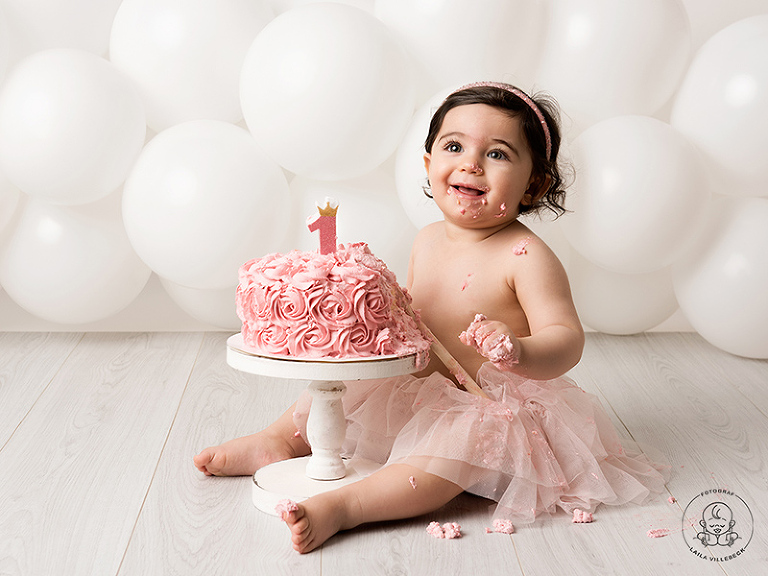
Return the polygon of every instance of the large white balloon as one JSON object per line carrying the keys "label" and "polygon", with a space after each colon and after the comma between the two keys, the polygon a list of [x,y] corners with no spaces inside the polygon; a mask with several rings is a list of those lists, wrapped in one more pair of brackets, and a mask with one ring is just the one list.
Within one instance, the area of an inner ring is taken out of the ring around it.
{"label": "large white balloon", "polygon": [[726,28],[707,41],[698,52],[676,97],[670,122],[695,144],[705,154],[708,172],[720,194],[768,196],[768,164],[765,159],[768,148],[768,33],[768,14],[746,18]]}
{"label": "large white balloon", "polygon": [[398,196],[406,213],[413,224],[419,229],[433,222],[442,220],[443,216],[436,204],[425,192],[429,192],[428,187],[427,175],[423,159],[425,152],[424,145],[432,116],[444,99],[453,90],[448,89],[440,91],[427,100],[415,113],[396,153],[395,176]]}
{"label": "large white balloon", "polygon": [[282,242],[289,219],[290,206],[288,184],[281,169],[268,159],[247,131],[231,124],[213,120],[196,120],[177,125],[158,134],[147,144],[125,184],[123,199],[123,217],[130,240],[140,257],[161,277],[190,288],[209,289],[225,288],[237,284],[237,272],[240,265],[251,258],[271,251]]}
{"label": "large white balloon", "polygon": [[10,59],[10,50],[11,46],[9,38],[9,29],[1,4],[0,7],[0,85],[2,85]]}
{"label": "large white balloon", "polygon": [[408,0],[381,0],[376,3],[375,14],[395,32],[414,60],[417,72],[416,77],[421,93],[428,95],[443,87],[481,80],[504,80],[522,86],[529,85],[535,72],[544,38],[543,27],[543,3],[526,0],[432,0],[428,2]]}
{"label": "large white balloon", "polygon": [[0,252],[0,282],[12,299],[29,313],[49,321],[60,323],[87,323],[107,318],[128,306],[141,292],[150,276],[150,270],[135,254],[124,231],[120,217],[118,193],[94,203],[75,207],[55,206],[38,199],[28,200],[7,243]]}
{"label": "large white balloon", "polygon": [[628,274],[638,274],[659,270],[675,262],[685,251],[693,240],[711,195],[701,174],[702,168],[699,155],[689,142],[666,123],[652,118],[639,116],[624,116],[603,121],[589,128],[575,139],[571,147],[576,170],[576,178],[566,202],[567,209],[574,211],[561,219],[565,234],[574,248],[591,262],[613,271]]}
{"label": "large white balloon", "polygon": [[319,246],[318,233],[310,233],[305,223],[307,217],[317,213],[316,202],[321,203],[326,196],[334,197],[339,203],[336,221],[338,241],[342,243],[366,242],[377,257],[383,260],[396,275],[401,284],[405,285],[411,246],[417,231],[409,220],[395,194],[393,178],[386,170],[378,169],[363,177],[341,182],[330,182],[311,180],[297,176],[291,181],[291,190],[296,203],[294,222],[295,238],[291,247],[303,250],[317,250]]}
{"label": "large white balloon", "polygon": [[124,0],[114,20],[110,44],[110,57],[113,63],[135,81],[146,105],[148,126],[158,131],[187,120],[208,119],[236,122],[242,117],[239,100],[239,78],[245,54],[258,33],[275,15],[265,0],[184,0]]}
{"label": "large white balloon", "polygon": [[13,217],[19,203],[20,193],[16,187],[5,177],[2,171],[0,171],[0,242],[2,242],[2,235],[5,228],[9,223]]}
{"label": "large white balloon", "polygon": [[70,49],[51,49],[34,54],[15,66],[9,74],[0,93],[0,163],[8,178],[22,191],[57,204],[77,204],[90,202],[105,196],[119,187],[127,176],[142,147],[146,130],[143,106],[138,93],[130,82],[109,62],[86,51]]}
{"label": "large white balloon", "polygon": [[264,28],[251,47],[245,59],[241,82],[241,102],[245,119],[250,130],[272,158],[289,171],[314,179],[338,180],[356,177],[371,171],[390,156],[401,139],[413,111],[414,101],[409,64],[403,49],[397,45],[383,24],[365,11],[341,4],[312,4],[283,13]]}
{"label": "large white balloon", "polygon": [[[326,2],[329,0],[269,0],[269,3],[278,14],[285,12],[291,9],[309,4],[321,2]],[[371,13],[373,13],[374,9],[375,0],[334,0],[335,2],[345,4],[359,8]]]}
{"label": "large white balloon", "polygon": [[611,272],[593,264],[574,252],[571,256],[568,272],[574,300],[581,320],[591,328],[604,333],[625,335],[639,333],[657,326],[671,316],[678,307],[675,297],[669,268],[645,274],[628,275]]}
{"label": "large white balloon", "polygon": [[697,49],[716,33],[726,27],[742,19],[752,16],[766,13],[766,5],[765,0],[731,0],[724,2],[717,0],[682,0],[691,24],[694,50]]}
{"label": "large white balloon", "polygon": [[691,46],[691,32],[685,9],[679,0],[553,0],[550,11],[550,19],[538,80],[542,87],[555,95],[567,114],[583,127],[613,116],[634,114],[651,115],[669,100],[678,86],[690,58]]}
{"label": "large white balloon", "polygon": [[236,286],[220,289],[206,290],[190,288],[176,284],[165,279],[161,279],[162,286],[176,304],[192,317],[203,322],[219,327],[234,330],[239,330],[241,323],[236,313],[236,306],[235,302]]}
{"label": "large white balloon", "polygon": [[121,0],[3,0],[2,7],[8,20],[13,48],[13,62],[35,52],[53,48],[71,48],[85,50],[99,56],[106,56],[111,25]]}
{"label": "large white balloon", "polygon": [[674,287],[681,310],[697,332],[712,344],[733,354],[755,358],[768,358],[768,249],[768,198],[719,198],[713,205],[704,235],[687,257],[673,266]]}

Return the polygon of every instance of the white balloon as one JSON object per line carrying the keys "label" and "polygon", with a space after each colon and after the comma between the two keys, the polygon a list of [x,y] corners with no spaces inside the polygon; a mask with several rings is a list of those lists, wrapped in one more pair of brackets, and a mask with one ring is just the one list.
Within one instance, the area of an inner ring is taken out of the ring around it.
{"label": "white balloon", "polygon": [[[270,5],[272,6],[276,13],[280,14],[294,8],[314,3],[325,2],[329,0],[269,0]],[[370,13],[373,13],[374,9],[375,0],[332,0],[335,2],[350,5],[365,10]]]}
{"label": "white balloon", "polygon": [[670,317],[678,308],[674,293],[670,271],[665,269],[645,274],[627,275],[609,271],[593,264],[574,252],[571,257],[569,276],[574,301],[581,320],[588,326],[600,332],[623,335],[640,333],[658,325]]}
{"label": "white balloon", "polygon": [[628,274],[647,273],[667,267],[678,259],[690,245],[697,231],[711,195],[701,175],[702,168],[699,156],[690,143],[666,123],[649,117],[623,116],[603,121],[589,128],[575,139],[571,147],[576,170],[575,182],[569,191],[565,206],[572,211],[561,219],[563,229],[571,245],[591,262],[613,271]]}
{"label": "white balloon", "polygon": [[427,175],[423,159],[425,152],[424,145],[432,116],[441,103],[450,93],[453,89],[444,89],[434,95],[418,109],[412,118],[410,125],[396,153],[395,176],[398,196],[409,219],[419,229],[433,222],[443,220],[443,214],[432,199],[425,192],[429,192],[428,187]]}
{"label": "white balloon", "polygon": [[396,44],[383,24],[366,12],[343,4],[323,3],[304,6],[283,13],[264,28],[250,48],[244,63],[241,82],[241,102],[245,119],[250,130],[272,158],[287,170],[313,179],[338,180],[356,177],[371,171],[389,157],[401,139],[413,111],[414,102],[409,63],[403,49]]}
{"label": "white balloon", "polygon": [[768,249],[768,198],[719,198],[713,205],[704,235],[687,257],[673,266],[674,289],[681,309],[690,323],[699,334],[715,346],[736,355],[754,358],[768,358]]}
{"label": "white balloon", "polygon": [[88,52],[71,49],[53,49],[31,55],[13,68],[0,93],[0,163],[8,178],[22,191],[57,204],[82,204],[102,198],[119,187],[127,176],[142,147],[146,130],[143,106],[137,92],[130,82],[107,61]]}
{"label": "white balloon", "polygon": [[74,207],[55,206],[38,199],[31,199],[27,202],[5,247],[0,253],[0,281],[8,294],[17,304],[33,315],[57,323],[87,323],[107,318],[128,306],[142,291],[150,275],[150,271],[133,251],[121,223],[119,205],[119,193],[91,204]]}
{"label": "white balloon", "polygon": [[376,4],[375,14],[395,32],[414,60],[416,67],[416,79],[422,93],[429,95],[443,87],[483,80],[502,80],[523,86],[530,84],[539,58],[544,37],[544,3],[525,0],[434,0],[427,2],[415,2],[411,0],[379,0]]}
{"label": "white balloon", "polygon": [[239,100],[239,78],[245,54],[258,33],[275,15],[265,0],[184,0],[124,0],[114,20],[110,44],[110,59],[137,84],[146,106],[148,125],[158,131],[187,120],[214,119],[236,123],[242,116]]}
{"label": "white balloon", "polygon": [[766,13],[766,5],[765,0],[731,0],[724,2],[717,0],[683,0],[691,25],[694,50],[698,49],[705,42],[716,33],[731,24],[748,17]]}
{"label": "white balloon", "polygon": [[634,114],[651,115],[664,105],[677,88],[690,58],[691,46],[691,32],[685,9],[679,0],[553,0],[550,10],[550,19],[538,80],[542,87],[556,96],[564,110],[577,122],[585,126],[609,117]]}
{"label": "white balloon", "polygon": [[188,287],[203,289],[220,289],[236,284],[238,267],[251,258],[271,251],[282,242],[289,219],[290,206],[288,184],[281,169],[268,159],[247,131],[228,123],[212,120],[196,120],[177,125],[160,133],[146,145],[124,186],[123,217],[128,235],[137,253],[159,276]]}
{"label": "white balloon", "polygon": [[14,62],[35,52],[55,48],[68,48],[85,50],[98,56],[105,56],[107,51],[111,24],[122,0],[2,0],[3,8],[7,18],[12,38]]}
{"label": "white balloon", "polygon": [[18,190],[4,175],[0,170],[0,242],[2,239],[2,235],[5,228],[9,223],[13,217],[19,204],[20,194]]}
{"label": "white balloon", "polygon": [[234,330],[240,329],[241,323],[236,313],[235,295],[236,291],[236,286],[221,289],[205,290],[186,287],[161,278],[161,284],[174,302],[183,310],[192,317],[202,322],[223,328]]}
{"label": "white balloon", "polygon": [[10,51],[11,47],[9,39],[9,28],[7,24],[6,18],[1,5],[0,6],[0,85],[2,85],[10,59]]}
{"label": "white balloon", "polygon": [[719,194],[768,196],[768,164],[765,159],[768,148],[768,33],[768,14],[746,18],[726,28],[707,41],[697,54],[676,97],[670,122],[705,154],[708,173]]}
{"label": "white balloon", "polygon": [[383,260],[396,275],[401,284],[405,285],[411,246],[417,231],[408,219],[394,191],[394,182],[392,176],[381,168],[363,177],[347,181],[333,182],[311,180],[297,176],[291,181],[291,190],[296,203],[294,222],[295,238],[292,247],[307,251],[319,249],[319,239],[316,233],[310,233],[306,225],[306,218],[317,213],[316,203],[321,203],[326,196],[334,198],[339,202],[337,217],[337,238],[340,243],[366,242],[376,256]]}

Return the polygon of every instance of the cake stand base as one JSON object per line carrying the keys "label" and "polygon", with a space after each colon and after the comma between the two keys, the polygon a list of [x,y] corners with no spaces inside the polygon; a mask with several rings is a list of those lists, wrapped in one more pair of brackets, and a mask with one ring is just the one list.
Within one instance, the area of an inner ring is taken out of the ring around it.
{"label": "cake stand base", "polygon": [[302,501],[312,496],[336,489],[362,479],[381,468],[381,465],[372,461],[360,459],[345,460],[346,476],[336,480],[315,480],[306,476],[305,470],[310,456],[299,458],[295,458],[270,464],[258,470],[253,476],[252,500],[255,507],[261,511],[276,516],[275,508],[280,500],[289,499],[298,502]]}

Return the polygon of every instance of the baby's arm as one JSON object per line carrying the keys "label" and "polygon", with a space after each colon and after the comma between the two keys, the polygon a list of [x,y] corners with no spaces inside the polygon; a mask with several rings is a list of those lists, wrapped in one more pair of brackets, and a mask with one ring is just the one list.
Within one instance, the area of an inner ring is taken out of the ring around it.
{"label": "baby's arm", "polygon": [[584,333],[573,302],[567,277],[562,265],[552,251],[541,240],[537,239],[527,247],[526,265],[517,269],[510,284],[527,318],[531,336],[520,337],[515,344],[519,350],[518,362],[513,371],[528,378],[544,380],[561,376],[579,362],[584,344]]}

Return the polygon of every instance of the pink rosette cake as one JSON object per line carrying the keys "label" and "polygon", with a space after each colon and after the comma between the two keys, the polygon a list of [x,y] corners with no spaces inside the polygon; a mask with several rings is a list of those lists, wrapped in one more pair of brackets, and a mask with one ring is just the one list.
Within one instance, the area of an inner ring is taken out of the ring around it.
{"label": "pink rosette cake", "polygon": [[395,276],[382,261],[373,255],[365,243],[340,244],[334,253],[292,251],[286,254],[271,254],[245,263],[240,269],[236,300],[238,315],[243,322],[241,331],[244,344],[262,354],[308,359],[329,358],[347,359],[380,356],[403,356],[415,353],[426,353],[430,344],[407,311],[410,305],[410,296],[397,284]]}

